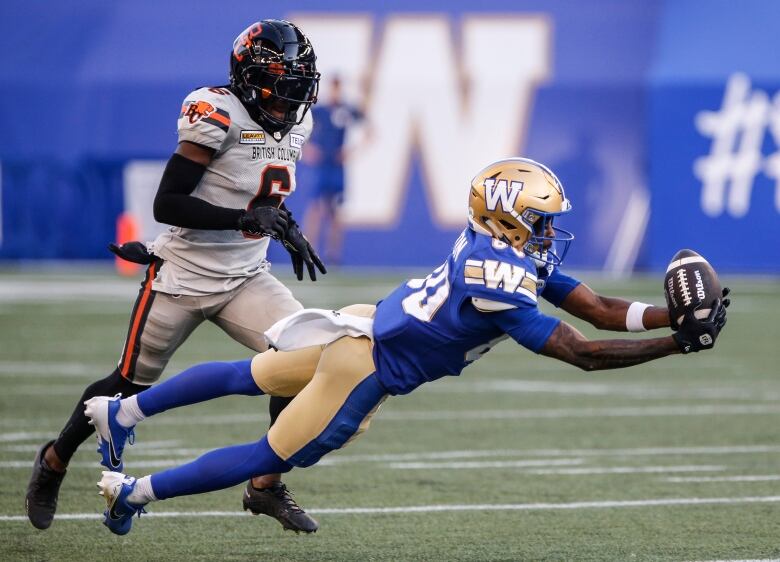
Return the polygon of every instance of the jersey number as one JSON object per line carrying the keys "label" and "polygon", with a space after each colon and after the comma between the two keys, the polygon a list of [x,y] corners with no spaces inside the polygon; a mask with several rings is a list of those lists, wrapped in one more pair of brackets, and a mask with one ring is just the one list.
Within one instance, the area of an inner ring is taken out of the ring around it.
{"label": "jersey number", "polygon": [[[291,191],[292,186],[290,172],[286,166],[279,166],[269,165],[264,168],[261,174],[259,188],[258,192],[248,205],[247,210],[261,206],[280,206],[284,199]],[[244,232],[243,234],[245,238],[257,239],[262,237]]]}
{"label": "jersey number", "polygon": [[448,281],[448,264],[445,263],[423,279],[412,279],[407,282],[408,287],[419,290],[403,299],[402,304],[404,312],[424,322],[430,322],[450,294],[450,287]]}

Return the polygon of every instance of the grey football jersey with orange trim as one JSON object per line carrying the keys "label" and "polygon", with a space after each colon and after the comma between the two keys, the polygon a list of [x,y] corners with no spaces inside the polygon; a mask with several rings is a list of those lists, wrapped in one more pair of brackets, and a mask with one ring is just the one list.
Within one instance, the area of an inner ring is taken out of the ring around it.
{"label": "grey football jersey with orange trim", "polygon": [[[238,98],[225,88],[201,88],[186,96],[178,121],[178,141],[187,141],[212,148],[216,151],[213,159],[192,195],[217,206],[246,209],[269,199],[277,203],[293,193],[296,187],[295,170],[304,144],[310,135],[313,123],[310,113],[281,139],[263,130],[250,116]],[[203,295],[231,290],[247,278],[268,269],[266,254],[269,241],[267,237],[259,238],[234,230],[206,230],[172,227],[152,241],[151,250],[165,261],[153,285],[154,290],[172,294]]]}

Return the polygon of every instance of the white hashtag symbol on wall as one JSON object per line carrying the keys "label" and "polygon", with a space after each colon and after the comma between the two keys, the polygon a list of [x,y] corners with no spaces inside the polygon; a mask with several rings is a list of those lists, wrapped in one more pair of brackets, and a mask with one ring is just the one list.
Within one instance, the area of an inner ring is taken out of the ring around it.
{"label": "white hashtag symbol on wall", "polygon": [[780,213],[780,150],[764,159],[761,148],[767,129],[771,132],[776,146],[780,147],[780,92],[775,95],[771,104],[766,92],[759,90],[751,91],[750,79],[743,74],[734,74],[729,79],[720,111],[702,111],[696,115],[695,122],[697,129],[702,135],[712,138],[711,152],[708,156],[697,159],[694,164],[694,173],[702,181],[701,208],[708,216],[718,216],[725,211],[735,217],[742,217],[749,211],[753,184],[758,173],[762,171],[769,177],[775,180],[775,205]]}

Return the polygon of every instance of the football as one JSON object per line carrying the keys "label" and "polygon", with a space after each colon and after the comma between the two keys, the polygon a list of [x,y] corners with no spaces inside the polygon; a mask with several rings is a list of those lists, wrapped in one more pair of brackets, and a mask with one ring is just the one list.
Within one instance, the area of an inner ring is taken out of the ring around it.
{"label": "football", "polygon": [[696,309],[694,313],[696,317],[700,319],[705,318],[709,315],[712,303],[722,295],[722,289],[721,284],[715,271],[706,259],[693,250],[684,249],[677,252],[673,257],[667,268],[664,283],[664,292],[671,319],[675,319],[678,327],[687,311]]}

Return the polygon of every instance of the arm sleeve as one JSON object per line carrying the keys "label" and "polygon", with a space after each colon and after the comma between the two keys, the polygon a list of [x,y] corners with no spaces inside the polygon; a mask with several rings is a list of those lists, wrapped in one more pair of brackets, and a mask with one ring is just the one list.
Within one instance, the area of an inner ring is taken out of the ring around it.
{"label": "arm sleeve", "polygon": [[539,311],[536,306],[524,306],[499,312],[487,313],[494,324],[502,330],[518,343],[535,353],[539,353],[553,332],[560,323],[560,319],[545,315]]}
{"label": "arm sleeve", "polygon": [[544,288],[541,293],[541,296],[556,307],[560,307],[562,303],[565,299],[575,288],[582,283],[578,280],[560,272],[556,267],[546,280]]}
{"label": "arm sleeve", "polygon": [[216,206],[191,195],[205,173],[206,167],[178,154],[173,154],[168,162],[154,201],[154,218],[159,222],[179,227],[209,230],[237,230],[238,219],[246,212],[242,209],[233,209]]}

